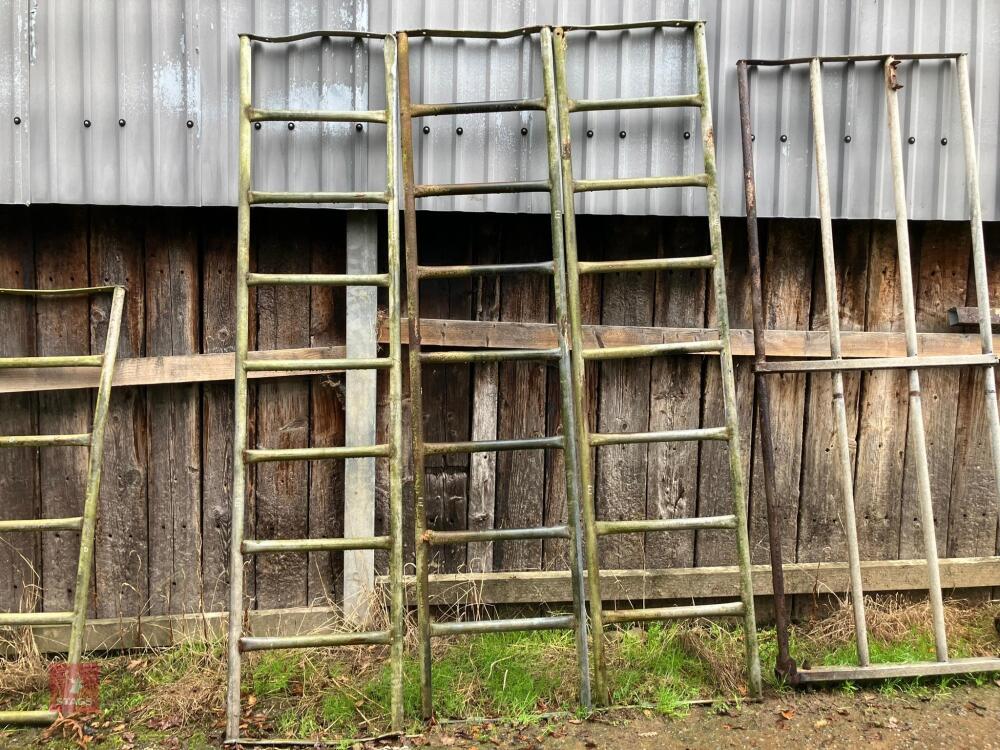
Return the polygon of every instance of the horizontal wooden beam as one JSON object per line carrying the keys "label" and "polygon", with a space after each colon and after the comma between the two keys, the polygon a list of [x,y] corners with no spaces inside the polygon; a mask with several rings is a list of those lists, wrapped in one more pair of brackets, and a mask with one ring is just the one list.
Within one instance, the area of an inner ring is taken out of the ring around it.
{"label": "horizontal wooden beam", "polygon": [[[561,604],[570,600],[570,583],[567,571],[539,571],[477,574],[440,574],[430,576],[430,602],[437,606],[484,604]],[[738,596],[738,572],[734,566],[645,570],[615,570],[602,572],[602,590],[607,600],[637,604],[644,601],[687,600]],[[227,613],[198,614],[97,620],[88,621],[86,643],[87,651],[105,651],[172,646],[186,641],[218,639],[225,633]],[[308,634],[342,628],[339,608],[314,607],[250,611],[250,633],[256,636]],[[927,590],[926,563],[922,560],[862,562],[865,591],[870,593]],[[787,594],[842,593],[849,589],[849,577],[846,563],[786,564],[785,585]],[[1000,586],[1000,557],[941,559],[941,585],[947,590]],[[64,652],[68,641],[69,626],[37,626],[32,629],[40,650],[47,653]],[[754,565],[752,571],[755,595],[766,596],[772,593],[769,565]],[[415,580],[410,575],[405,580],[408,603],[415,605]]]}
{"label": "horizontal wooden beam", "polygon": [[[979,312],[977,307],[953,307],[948,310],[948,318],[950,326],[978,326],[979,320]],[[996,326],[1000,325],[1000,309],[994,307],[991,311],[991,325]]]}
{"label": "horizontal wooden beam", "polygon": [[[234,380],[235,362],[234,353],[213,353],[139,358],[119,358],[116,363],[113,385],[117,387]],[[30,368],[0,371],[0,393],[8,393],[97,388],[100,369],[83,367],[65,368]],[[334,359],[345,357],[345,347],[313,347],[252,352],[250,360],[317,359]],[[319,371],[249,372],[248,378],[271,378],[323,374],[334,370]]]}
{"label": "horizontal wooden beam", "polygon": [[[423,345],[452,348],[546,349],[557,346],[555,327],[551,324],[501,321],[471,321],[426,319],[421,322]],[[115,370],[114,385],[118,387],[232,380],[235,366],[233,353],[220,353],[119,359]],[[712,340],[717,334],[713,329],[612,326],[584,326],[584,345],[589,348],[596,348]],[[96,368],[28,368],[19,370],[0,371],[0,393],[96,388],[99,372]],[[830,356],[828,333],[820,331],[770,330],[765,335],[767,354],[773,357],[818,358]],[[892,332],[845,332],[841,333],[844,358],[906,356],[905,334]],[[921,356],[943,356],[981,353],[978,335],[970,333],[920,333],[917,338]],[[250,359],[334,359],[346,356],[344,347],[313,347],[255,352]],[[733,355],[749,357],[754,355],[751,329],[733,329]],[[271,378],[323,374],[336,370],[317,371],[251,372],[249,378]],[[388,333],[384,325],[379,331],[379,342],[387,343]],[[402,341],[407,342],[406,319],[402,323]],[[994,336],[994,350],[1000,350],[1000,336]]]}

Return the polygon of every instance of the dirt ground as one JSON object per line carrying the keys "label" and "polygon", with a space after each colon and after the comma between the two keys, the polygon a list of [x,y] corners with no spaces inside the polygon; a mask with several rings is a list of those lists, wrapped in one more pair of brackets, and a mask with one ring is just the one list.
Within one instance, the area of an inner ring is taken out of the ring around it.
{"label": "dirt ground", "polygon": [[883,694],[879,692],[807,692],[768,696],[761,704],[747,704],[721,712],[710,706],[694,707],[687,717],[670,719],[646,711],[600,715],[590,720],[554,722],[523,729],[503,729],[487,725],[437,728],[424,738],[411,739],[410,746],[433,748],[488,748],[493,747],[556,750],[592,750],[596,748],[625,748],[635,750],[698,748],[871,748],[1000,748],[1000,689],[994,685],[982,687],[957,687],[929,698],[918,698],[905,694]]}

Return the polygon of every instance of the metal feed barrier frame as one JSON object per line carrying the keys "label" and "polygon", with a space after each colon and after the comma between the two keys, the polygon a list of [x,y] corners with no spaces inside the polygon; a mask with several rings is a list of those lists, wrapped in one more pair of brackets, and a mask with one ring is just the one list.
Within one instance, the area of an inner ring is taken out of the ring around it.
{"label": "metal feed barrier frame", "polygon": [[[548,26],[496,32],[436,30],[398,32],[402,169],[406,255],[408,331],[416,540],[416,585],[422,716],[429,719],[433,714],[431,643],[433,637],[478,633],[552,629],[574,629],[582,706],[591,707],[586,610],[579,522],[580,478],[570,346],[566,282],[556,84],[552,31]],[[573,607],[572,614],[524,618],[432,623],[429,600],[429,562],[433,546],[507,540],[557,539],[568,539]],[[425,496],[425,455],[541,449],[549,448],[564,450],[568,523],[560,526],[459,531],[428,530]],[[424,364],[460,365],[531,360],[558,364],[563,434],[548,437],[443,443],[424,442],[421,373]],[[458,278],[507,273],[547,274],[553,279],[558,347],[547,349],[422,351],[419,311],[419,286],[422,279]],[[419,264],[415,200],[435,196],[479,195],[543,191],[549,193],[552,260],[536,263],[448,266]],[[414,184],[413,119],[443,115],[514,112],[526,110],[545,112],[548,164],[548,179],[536,181],[439,184]],[[538,34],[543,74],[543,96],[536,99],[447,103],[412,103],[409,60],[409,37],[509,39]]]}
{"label": "metal feed barrier frame", "polygon": [[[82,515],[74,517],[0,521],[0,533],[24,532],[72,531],[81,533],[72,612],[0,613],[0,627],[43,625],[70,625],[70,637],[66,661],[67,671],[60,710],[73,709],[76,704],[83,684],[78,671],[84,647],[102,469],[104,438],[125,298],[125,288],[118,285],[85,288],[40,290],[32,289],[0,289],[2,296],[27,296],[45,299],[62,299],[111,294],[111,304],[103,354],[48,356],[32,356],[0,358],[0,369],[84,367],[98,367],[100,371],[92,428],[89,433],[73,434],[0,436],[0,448],[19,447],[41,448],[71,446],[89,447],[88,468]],[[0,725],[19,724],[23,725],[50,724],[58,718],[61,711],[49,710],[25,710],[21,711],[0,711]]]}
{"label": "metal feed barrier frame", "polygon": [[[737,63],[741,122],[748,240],[752,291],[756,384],[760,423],[778,648],[776,674],[792,684],[1000,671],[1000,658],[949,659],[933,514],[919,374],[919,368],[970,366],[984,367],[986,407],[995,477],[1000,498],[1000,432],[994,370],[998,357],[993,353],[989,296],[967,55],[963,53],[935,54],[855,55],[774,60],[742,60]],[[788,617],[784,594],[779,511],[773,481],[775,472],[768,376],[778,372],[832,372],[832,405],[836,427],[836,456],[843,508],[858,659],[858,666],[830,666],[798,670],[789,652]],[[862,576],[855,515],[853,479],[842,372],[850,370],[908,369],[909,383],[909,433],[912,437],[917,475],[917,494],[927,568],[936,662],[871,664],[869,653]],[[907,356],[844,359],[842,353],[827,162],[822,83],[823,64],[874,62],[882,64],[892,171],[898,260]],[[756,203],[748,68],[786,66],[809,65],[811,114],[817,178],[823,267],[831,353],[830,359],[770,362],[763,343],[765,330]],[[963,136],[972,241],[972,251],[982,355],[942,356],[920,356],[918,347],[901,138],[897,98],[897,67],[901,62],[918,60],[952,61],[955,69]]]}
{"label": "metal feed barrier frame", "polygon": [[[403,729],[402,673],[405,606],[402,572],[402,430],[401,423],[402,380],[400,324],[398,205],[395,186],[396,121],[396,46],[394,36],[354,31],[321,31],[283,37],[240,36],[240,142],[236,312],[235,422],[230,567],[227,715],[226,744],[275,744],[273,740],[253,740],[240,737],[241,693],[241,656],[244,651],[290,648],[312,648],[369,644],[390,645],[391,679],[391,726],[395,732]],[[388,630],[293,636],[243,637],[244,555],[265,553],[368,550],[389,551],[390,625]],[[373,537],[245,540],[244,515],[247,465],[270,461],[306,461],[384,456],[389,462],[389,535]],[[247,372],[310,371],[320,370],[387,370],[389,410],[387,443],[365,446],[277,449],[247,448]],[[387,289],[389,344],[388,357],[332,359],[264,360],[248,359],[249,288],[263,285],[350,286],[378,287]],[[300,274],[254,273],[250,271],[250,208],[255,204],[383,204],[387,208],[387,272],[373,274]],[[386,126],[386,171],[384,192],[263,192],[253,190],[251,182],[251,133],[253,124],[272,121],[365,122]],[[252,43],[283,44],[317,38],[340,38],[384,41],[386,108],[366,111],[314,111],[261,109],[252,105]]]}
{"label": "metal feed barrier frame", "polygon": [[[702,617],[742,617],[745,630],[746,666],[750,697],[761,697],[761,681],[750,564],[746,499],[737,415],[724,265],[704,21],[664,20],[640,23],[555,28],[556,88],[559,94],[559,127],[561,138],[562,173],[574,389],[581,472],[584,490],[582,498],[597,701],[608,702],[609,694],[603,645],[604,624]],[[612,521],[597,521],[590,465],[591,449],[600,446],[700,440],[727,441],[733,514],[715,517]],[[741,601],[729,603],[603,611],[599,559],[599,538],[606,535],[698,529],[729,529],[736,535]],[[653,432],[603,434],[589,432],[586,410],[585,362],[639,358],[702,353],[720,358],[726,424],[722,426]],[[668,271],[682,269],[710,269],[716,301],[718,336],[714,340],[596,348],[584,347],[579,284],[580,274],[655,271]],[[590,191],[662,188],[701,187],[706,189],[711,253],[703,256],[682,258],[657,258],[601,262],[578,261],[574,195]],[[584,180],[574,178],[571,155],[570,114],[582,111],[690,107],[700,111],[704,172],[686,175]],[[684,95],[602,100],[576,100],[569,98],[566,71],[567,32],[623,31],[631,29],[671,29],[693,34],[698,92]]]}

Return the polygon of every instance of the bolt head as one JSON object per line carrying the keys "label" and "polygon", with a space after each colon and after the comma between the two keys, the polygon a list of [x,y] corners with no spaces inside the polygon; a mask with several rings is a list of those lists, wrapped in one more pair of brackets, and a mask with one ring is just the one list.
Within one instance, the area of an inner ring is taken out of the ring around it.
{"label": "bolt head", "polygon": [[423,125],[422,131],[425,135],[430,133],[430,127],[426,125],[424,127]]}
{"label": "bolt head", "polygon": [[254,124],[254,128],[257,130],[261,130],[262,126],[262,123],[260,122],[255,122]]}
{"label": "bolt head", "polygon": [[755,141],[755,134],[751,134],[750,138],[752,142]]}
{"label": "bolt head", "polygon": [[186,127],[190,129],[194,127],[194,123],[193,120],[187,120],[186,123]]}
{"label": "bolt head", "polygon": [[22,121],[20,117],[21,116],[15,116],[13,119],[15,125],[20,125]]}
{"label": "bolt head", "polygon": [[625,139],[627,135],[626,131],[624,130],[623,130],[619,132],[619,136],[621,139]]}
{"label": "bolt head", "polygon": [[947,137],[942,137],[941,141],[941,145],[945,147],[948,143],[948,141]]}
{"label": "bolt head", "polygon": [[291,131],[295,129],[295,123],[293,122],[288,122],[287,127],[289,131]]}
{"label": "bolt head", "polygon": [[782,134],[779,140],[783,143],[787,142],[788,138],[786,134]]}
{"label": "bolt head", "polygon": [[908,143],[911,145],[915,144],[915,138],[914,136],[910,136],[908,139]]}
{"label": "bolt head", "polygon": [[91,122],[89,119],[85,119],[83,122],[84,127],[86,128],[90,128],[91,126]]}
{"label": "bolt head", "polygon": [[364,128],[363,124],[358,122],[355,126],[355,130],[358,132],[362,132]]}
{"label": "bolt head", "polygon": [[121,127],[125,127],[126,123],[126,120],[122,118],[118,120],[118,125]]}
{"label": "bolt head", "polygon": [[586,134],[588,138],[592,138],[594,135],[594,131],[592,130],[588,130]]}
{"label": "bolt head", "polygon": [[691,134],[688,130],[683,133],[683,138],[688,141],[691,137]]}
{"label": "bolt head", "polygon": [[457,127],[456,130],[456,134],[460,136],[464,133],[464,131],[462,127]]}
{"label": "bolt head", "polygon": [[520,133],[521,131],[522,136],[526,136],[528,133],[528,128],[526,127],[522,127]]}
{"label": "bolt head", "polygon": [[850,135],[845,135],[843,141],[844,139],[844,142],[849,144],[852,140],[852,136]]}

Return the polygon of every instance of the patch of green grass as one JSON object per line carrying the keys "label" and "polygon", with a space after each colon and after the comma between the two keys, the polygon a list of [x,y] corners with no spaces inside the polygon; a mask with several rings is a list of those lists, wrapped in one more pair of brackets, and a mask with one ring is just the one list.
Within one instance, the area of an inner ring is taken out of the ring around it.
{"label": "patch of green grass", "polygon": [[302,682],[305,677],[305,670],[304,663],[295,653],[278,651],[264,653],[253,667],[250,680],[251,684],[252,694],[259,698],[270,696],[287,695],[291,693],[293,684]]}

